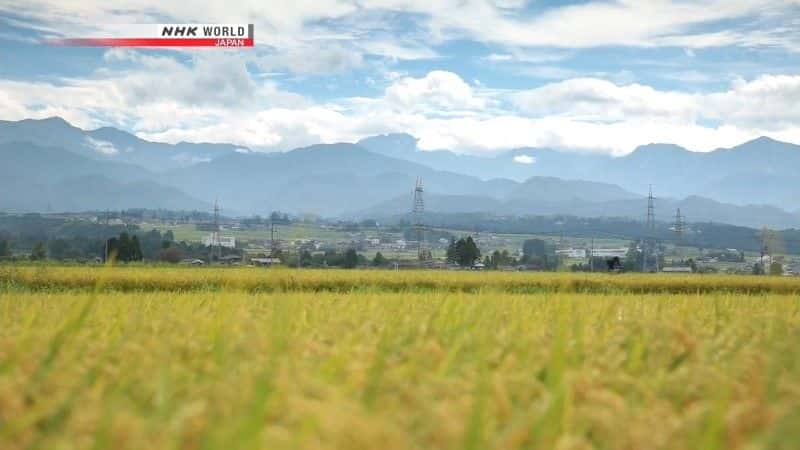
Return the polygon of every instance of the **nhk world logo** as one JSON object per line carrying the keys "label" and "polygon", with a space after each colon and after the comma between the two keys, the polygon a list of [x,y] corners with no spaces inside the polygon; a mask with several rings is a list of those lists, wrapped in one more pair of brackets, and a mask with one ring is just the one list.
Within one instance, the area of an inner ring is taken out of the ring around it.
{"label": "nhk world logo", "polygon": [[237,47],[250,48],[254,46],[254,24],[152,24],[150,25],[120,25],[112,27],[105,27],[97,36],[56,39],[51,42],[57,45],[105,47],[213,47],[226,48]]}

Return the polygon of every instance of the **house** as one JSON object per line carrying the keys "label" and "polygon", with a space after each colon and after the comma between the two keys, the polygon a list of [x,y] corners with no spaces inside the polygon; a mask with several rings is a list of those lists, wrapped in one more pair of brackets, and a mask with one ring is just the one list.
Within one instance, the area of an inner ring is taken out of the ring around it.
{"label": "house", "polygon": [[231,265],[240,263],[242,261],[242,257],[238,255],[225,255],[227,256],[223,256],[218,260],[222,263]]}
{"label": "house", "polygon": [[628,248],[624,247],[620,247],[618,248],[596,248],[592,250],[592,256],[596,257],[607,258],[612,258],[617,257],[621,259],[625,258],[628,252]]}
{"label": "house", "polygon": [[236,241],[235,237],[231,236],[218,236],[218,242],[216,236],[212,233],[202,238],[203,245],[208,247],[212,246],[216,246],[218,243],[221,247],[230,248],[236,248]]}
{"label": "house", "polygon": [[685,266],[675,266],[673,267],[664,267],[662,268],[662,272],[667,273],[691,273],[693,272],[691,267]]}
{"label": "house", "polygon": [[266,257],[261,258],[251,258],[250,260],[253,265],[260,267],[267,267],[281,264],[280,258]]}
{"label": "house", "polygon": [[203,266],[205,263],[205,261],[198,259],[185,259],[181,261],[181,264],[185,265],[198,266]]}
{"label": "house", "polygon": [[580,248],[568,248],[564,249],[556,250],[556,254],[570,258],[581,259],[586,257],[588,253],[586,249]]}

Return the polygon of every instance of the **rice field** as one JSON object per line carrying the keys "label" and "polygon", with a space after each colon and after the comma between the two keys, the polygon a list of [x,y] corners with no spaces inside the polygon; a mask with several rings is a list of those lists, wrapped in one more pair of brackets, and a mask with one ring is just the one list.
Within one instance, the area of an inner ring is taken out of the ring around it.
{"label": "rice field", "polygon": [[800,437],[800,284],[793,279],[763,277],[348,271],[120,267],[108,268],[0,266],[0,449],[788,449],[797,449]]}

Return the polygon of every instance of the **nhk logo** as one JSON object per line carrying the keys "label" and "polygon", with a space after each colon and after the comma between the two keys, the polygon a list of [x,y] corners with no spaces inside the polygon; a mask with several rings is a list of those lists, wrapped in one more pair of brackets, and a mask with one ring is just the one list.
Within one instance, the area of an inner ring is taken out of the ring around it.
{"label": "nhk logo", "polygon": [[248,33],[250,26],[236,25],[161,25],[160,37],[173,37],[184,38],[189,37],[212,38],[244,38],[249,37]]}
{"label": "nhk logo", "polygon": [[106,35],[91,37],[66,38],[51,40],[54,45],[110,47],[254,47],[254,24],[135,24],[133,25],[118,25]]}

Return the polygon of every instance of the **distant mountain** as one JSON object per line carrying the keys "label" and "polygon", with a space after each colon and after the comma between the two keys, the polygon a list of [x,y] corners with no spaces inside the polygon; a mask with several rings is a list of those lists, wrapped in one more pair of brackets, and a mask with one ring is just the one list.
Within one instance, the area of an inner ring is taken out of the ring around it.
{"label": "distant mountain", "polygon": [[[558,202],[528,202],[523,199],[503,200],[488,197],[426,194],[426,211],[433,213],[491,213],[510,216],[537,215],[545,216],[558,215],[566,215],[578,217],[611,218],[623,218],[643,221],[647,203],[646,198],[594,202],[575,198]],[[680,200],[662,199],[655,201],[656,221],[668,223],[673,220],[676,209],[680,208],[685,220],[693,223],[704,222],[713,222],[757,228],[764,226],[783,229],[800,227],[800,216],[792,214],[775,207],[759,205],[742,206],[727,204],[704,198],[695,196]],[[398,196],[367,209],[351,213],[352,217],[377,219],[406,214],[409,210],[409,196]],[[669,212],[659,216],[661,211]]]}
{"label": "distant mountain", "polygon": [[74,209],[139,207],[184,209],[205,208],[217,197],[228,214],[268,213],[272,211],[309,212],[327,216],[395,213],[410,210],[414,181],[423,178],[428,210],[446,212],[491,212],[505,214],[563,214],[644,219],[646,186],[653,183],[659,220],[670,220],[679,206],[690,221],[715,221],[741,225],[785,227],[798,226],[798,215],[783,210],[800,210],[800,189],[795,179],[800,171],[800,147],[763,137],[732,148],[700,154],[669,144],[648,144],[623,157],[530,148],[516,149],[489,157],[462,155],[447,151],[420,151],[415,138],[406,134],[379,135],[354,143],[315,145],[282,153],[256,153],[227,144],[168,144],[149,142],[113,127],[84,131],[59,118],[0,123],[0,190],[13,193],[0,199],[0,209],[41,210],[47,207]]}
{"label": "distant mountain", "polygon": [[234,152],[241,147],[229,144],[199,144],[181,143],[174,145],[146,141],[124,131],[108,127],[87,131],[73,126],[61,118],[50,118],[40,120],[0,121],[0,143],[27,142],[44,147],[57,147],[94,160],[122,162],[133,164],[155,171],[188,166],[201,161],[207,161]]}
{"label": "distant mountain", "polygon": [[474,177],[432,169],[423,165],[374,153],[354,144],[324,144],[276,154],[233,154],[208,162],[169,172],[165,180],[175,186],[204,198],[219,197],[222,202],[235,209],[262,213],[276,210],[313,213],[334,216],[347,211],[364,208],[392,197],[404,194],[411,195],[416,177],[423,177],[426,190],[444,194],[501,196],[516,188],[518,183],[508,180],[493,180],[486,182]]}
{"label": "distant mountain", "polygon": [[115,209],[141,207],[176,209],[208,209],[209,204],[195,199],[177,189],[160,184],[153,179],[155,175],[140,167],[123,163],[93,160],[61,149],[37,146],[29,143],[8,143],[0,145],[0,190],[0,210],[27,212],[34,211],[71,211],[93,209]]}
{"label": "distant mountain", "polygon": [[455,153],[447,150],[423,151],[418,148],[416,137],[401,133],[375,136],[360,140],[357,144],[373,152],[396,158],[423,164],[435,169],[456,172],[484,179],[501,178],[523,181],[533,176],[547,176],[577,179],[582,178],[611,157],[599,154],[575,153],[536,148],[524,148],[513,150],[490,156],[479,156]]}
{"label": "distant mountain", "polygon": [[649,184],[653,184],[655,190],[669,196],[686,196],[700,194],[717,200],[739,204],[763,203],[794,209],[800,208],[800,187],[793,180],[800,171],[800,146],[762,137],[729,149],[720,149],[706,153],[692,152],[674,145],[655,144],[639,147],[629,155],[609,161],[592,179],[608,181],[612,179],[625,188],[644,193]]}
{"label": "distant mountain", "polygon": [[657,196],[682,197],[701,195],[723,202],[741,205],[764,204],[795,210],[800,209],[800,183],[795,182],[800,169],[800,146],[762,137],[729,149],[720,149],[707,153],[693,152],[672,144],[650,144],[641,146],[631,153],[622,157],[531,148],[516,149],[490,157],[462,155],[447,151],[420,151],[413,136],[399,134],[377,136],[363,140],[358,143],[371,151],[485,179],[503,177],[521,181],[533,176],[554,177],[565,179],[578,179],[615,184],[627,190],[643,195],[647,194],[648,186],[652,185]]}
{"label": "distant mountain", "polygon": [[521,200],[530,203],[556,203],[578,201],[585,201],[594,203],[618,200],[626,200],[640,198],[640,196],[627,191],[616,185],[604,183],[578,180],[566,180],[558,178],[536,176],[528,179],[507,195],[505,199],[511,201]]}

